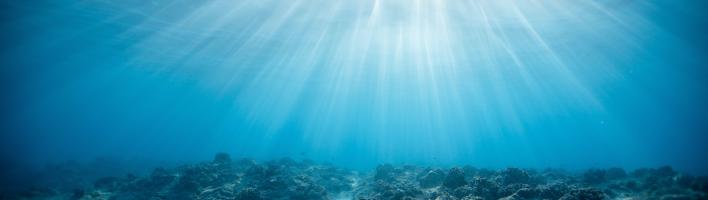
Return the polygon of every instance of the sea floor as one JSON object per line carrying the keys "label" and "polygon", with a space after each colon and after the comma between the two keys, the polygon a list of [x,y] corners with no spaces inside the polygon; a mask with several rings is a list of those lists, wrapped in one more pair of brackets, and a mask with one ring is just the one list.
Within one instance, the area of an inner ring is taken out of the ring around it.
{"label": "sea floor", "polygon": [[572,172],[556,169],[530,169],[510,168],[495,170],[477,168],[470,166],[443,168],[407,165],[397,166],[385,164],[377,166],[374,170],[365,172],[349,170],[325,164],[318,164],[306,160],[298,161],[287,158],[259,163],[250,159],[231,160],[229,154],[216,154],[213,161],[184,165],[172,168],[157,168],[145,176],[126,175],[98,178],[80,187],[36,187],[24,191],[0,195],[0,199],[225,199],[246,200],[269,199],[407,199],[469,200],[490,199],[576,199],[581,200],[604,199],[708,199],[708,177],[697,177],[677,172],[670,167],[648,168],[627,172],[621,168],[593,169],[582,172]]}

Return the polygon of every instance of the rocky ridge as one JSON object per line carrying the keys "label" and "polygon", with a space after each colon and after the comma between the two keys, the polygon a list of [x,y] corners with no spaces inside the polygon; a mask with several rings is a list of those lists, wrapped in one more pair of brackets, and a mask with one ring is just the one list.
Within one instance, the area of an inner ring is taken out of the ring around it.
{"label": "rocky ridge", "polygon": [[708,199],[708,178],[692,176],[674,171],[671,167],[649,168],[635,170],[629,173],[620,168],[591,169],[579,174],[555,169],[542,170],[511,168],[498,170],[480,169],[469,166],[448,168],[422,167],[409,165],[397,166],[386,164],[380,165],[370,172],[359,172],[328,165],[316,164],[310,161],[297,161],[287,158],[260,163],[250,159],[232,160],[228,154],[221,153],[216,155],[213,161],[181,166],[172,169],[156,168],[150,174],[143,176],[128,175],[119,177],[104,177],[94,181],[91,185],[75,189],[38,188],[15,194],[0,194],[0,199],[196,199],[211,200],[221,199],[244,200],[277,199],[312,200],[339,199],[383,200],[424,199],[449,200],[472,200],[495,199],[513,200],[526,199],[592,200],[609,199]]}

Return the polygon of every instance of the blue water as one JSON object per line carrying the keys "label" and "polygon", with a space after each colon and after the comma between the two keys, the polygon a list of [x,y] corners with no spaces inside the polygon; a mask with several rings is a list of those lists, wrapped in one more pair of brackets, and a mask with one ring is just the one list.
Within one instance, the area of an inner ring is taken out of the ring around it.
{"label": "blue water", "polygon": [[708,174],[708,27],[707,1],[643,1],[621,0],[599,1],[484,1],[363,0],[359,1],[303,0],[280,1],[272,0],[142,0],[106,1],[33,0],[0,2],[2,113],[0,156],[5,165],[28,166],[67,160],[88,161],[100,156],[138,162],[186,162],[208,160],[216,152],[230,152],[234,157],[310,159],[356,169],[369,169],[380,163],[450,166],[468,164],[481,167],[556,167],[574,169],[616,166],[630,168],[670,165],[679,170],[699,174]]}

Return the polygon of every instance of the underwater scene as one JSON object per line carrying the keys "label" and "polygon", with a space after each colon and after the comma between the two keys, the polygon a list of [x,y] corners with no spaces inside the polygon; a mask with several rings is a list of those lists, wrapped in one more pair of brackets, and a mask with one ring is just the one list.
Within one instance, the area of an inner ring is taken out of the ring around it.
{"label": "underwater scene", "polygon": [[97,0],[0,0],[0,145],[0,199],[131,199],[326,200],[413,200],[561,199],[566,200],[633,199],[690,200],[708,199],[708,1],[698,0]]}

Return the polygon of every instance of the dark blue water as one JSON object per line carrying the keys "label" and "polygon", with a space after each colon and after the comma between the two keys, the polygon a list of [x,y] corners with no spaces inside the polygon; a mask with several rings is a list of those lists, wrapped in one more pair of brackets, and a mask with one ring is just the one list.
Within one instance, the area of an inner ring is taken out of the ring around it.
{"label": "dark blue water", "polygon": [[460,1],[405,1],[401,0],[333,1],[317,0],[189,1],[185,0],[123,1],[88,0],[84,1],[7,1],[0,3],[2,111],[1,160],[7,169],[67,160],[88,161],[102,156],[141,163],[184,162],[208,159],[216,152],[230,152],[234,157],[311,159],[351,168],[369,169],[379,163],[404,163],[447,166],[467,164],[483,167],[557,167],[575,169],[616,166],[630,168],[670,165],[679,170],[708,175],[708,21],[706,1]]}

